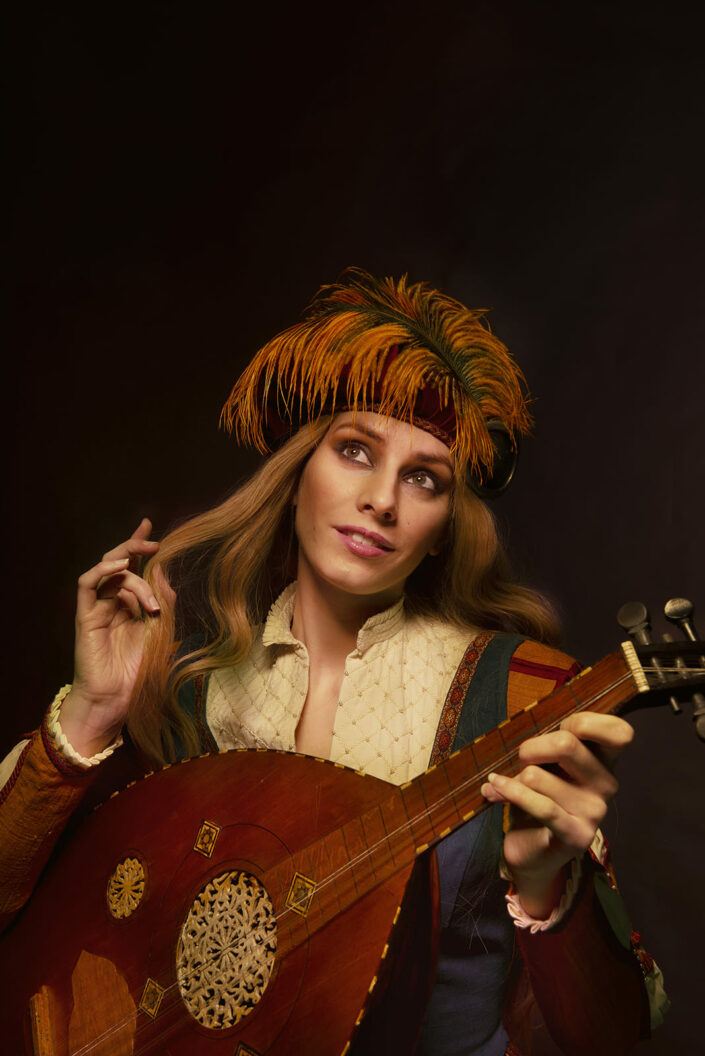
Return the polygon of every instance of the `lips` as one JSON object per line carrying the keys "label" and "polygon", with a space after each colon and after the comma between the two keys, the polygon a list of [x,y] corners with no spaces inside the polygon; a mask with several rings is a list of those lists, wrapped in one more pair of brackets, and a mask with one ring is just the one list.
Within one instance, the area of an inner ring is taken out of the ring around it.
{"label": "lips", "polygon": [[352,547],[360,548],[359,552],[368,551],[377,553],[382,552],[389,552],[395,549],[389,540],[377,533],[368,531],[355,526],[336,526],[336,529]]}

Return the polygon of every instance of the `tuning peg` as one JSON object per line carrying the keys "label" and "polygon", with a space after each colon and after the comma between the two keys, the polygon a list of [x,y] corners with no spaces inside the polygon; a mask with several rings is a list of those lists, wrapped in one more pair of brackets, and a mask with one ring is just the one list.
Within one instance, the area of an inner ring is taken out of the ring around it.
{"label": "tuning peg", "polygon": [[693,612],[694,606],[689,600],[682,598],[673,598],[668,601],[664,608],[664,615],[669,622],[676,624],[681,630],[687,639],[693,641],[697,641],[697,635],[691,619]]}
{"label": "tuning peg", "polygon": [[640,644],[645,645],[651,643],[651,631],[650,616],[647,608],[642,602],[630,602],[622,605],[617,613],[617,621],[624,630]]}
{"label": "tuning peg", "polygon": [[[650,617],[647,607],[642,602],[629,602],[621,606],[617,614],[617,620],[621,627],[635,640],[638,645],[648,645],[652,643]],[[667,681],[659,660],[655,657],[651,657],[651,666],[662,683]],[[671,697],[669,702],[674,714],[678,714],[681,710],[675,698]]]}
{"label": "tuning peg", "polygon": [[[688,599],[680,598],[673,598],[668,601],[664,608],[664,614],[667,620],[679,626],[687,640],[696,641],[698,637],[692,619],[694,608],[693,604]],[[693,694],[692,701],[694,709],[693,716],[699,738],[705,741],[705,696],[701,693],[697,692]],[[705,656],[700,656],[700,663],[705,667]]]}
{"label": "tuning peg", "polygon": [[[669,698],[669,704],[674,714],[679,714],[682,710],[678,701],[675,696],[671,695]],[[675,666],[682,672],[687,671],[687,668],[682,659],[676,657]],[[672,635],[666,632],[663,636],[663,640],[666,642],[671,642],[674,640]]]}

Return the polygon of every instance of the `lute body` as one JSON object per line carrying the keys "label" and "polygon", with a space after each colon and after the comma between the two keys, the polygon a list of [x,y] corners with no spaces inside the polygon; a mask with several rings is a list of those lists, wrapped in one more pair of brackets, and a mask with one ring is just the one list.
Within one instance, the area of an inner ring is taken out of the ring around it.
{"label": "lute body", "polygon": [[[362,818],[370,828],[394,786],[323,761],[279,752],[236,751],[192,760],[148,776],[106,802],[85,822],[2,945],[5,979],[0,1006],[4,1031],[3,1052],[15,1056],[36,1050],[21,1012],[36,994],[48,998],[34,1002],[53,1038],[46,1053],[109,1056],[149,1053],[172,1054],[340,1053],[345,1049],[379,968],[414,864],[413,857],[376,883],[368,861],[349,867],[350,858],[362,841]],[[195,952],[182,956],[183,993],[176,970],[182,927],[204,889],[206,893],[191,920]],[[333,876],[309,899],[312,879]],[[261,921],[262,939],[254,944],[247,933]],[[232,878],[209,891],[211,883],[226,874]]]}

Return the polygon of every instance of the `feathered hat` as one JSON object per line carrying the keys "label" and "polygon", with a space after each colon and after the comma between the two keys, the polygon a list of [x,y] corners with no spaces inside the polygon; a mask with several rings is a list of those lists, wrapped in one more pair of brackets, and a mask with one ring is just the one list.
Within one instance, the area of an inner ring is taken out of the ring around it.
{"label": "feathered hat", "polygon": [[473,311],[424,283],[409,284],[407,278],[378,280],[360,269],[348,268],[336,284],[322,287],[299,323],[278,334],[260,350],[235,385],[221,413],[221,422],[239,441],[262,452],[271,451],[305,423],[346,410],[372,411],[409,422],[439,437],[449,446],[459,472],[468,471],[471,484],[483,494],[500,494],[512,476],[520,436],[531,428],[524,377],[508,350],[485,325],[482,311]]}

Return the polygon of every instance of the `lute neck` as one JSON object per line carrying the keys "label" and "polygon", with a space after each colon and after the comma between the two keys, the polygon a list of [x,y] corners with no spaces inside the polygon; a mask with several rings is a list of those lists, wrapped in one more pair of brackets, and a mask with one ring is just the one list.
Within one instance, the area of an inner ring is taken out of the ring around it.
{"label": "lute neck", "polygon": [[528,738],[557,728],[566,717],[581,711],[616,713],[633,697],[649,688],[633,647],[626,642],[622,647],[591,668],[586,669],[551,695],[530,705],[401,788],[401,794],[408,817],[408,827],[415,854],[421,853],[488,806],[479,789],[491,771],[511,776],[519,772],[518,755],[520,744]]}
{"label": "lute neck", "polygon": [[288,921],[292,932],[286,942],[298,942],[304,929],[321,926],[335,914],[402,868],[489,806],[479,790],[491,771],[512,775],[519,771],[518,754],[520,745],[526,738],[557,728],[563,719],[579,711],[615,712],[636,695],[650,688],[632,646],[626,642],[622,648],[582,673],[548,697],[529,706],[408,783],[394,789],[373,808],[294,858],[295,869],[305,875],[311,861],[335,859],[339,864],[333,872],[321,878],[317,885],[318,922]]}

